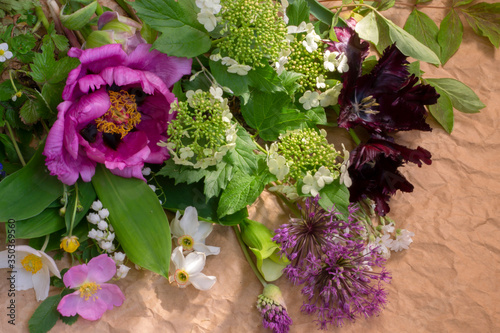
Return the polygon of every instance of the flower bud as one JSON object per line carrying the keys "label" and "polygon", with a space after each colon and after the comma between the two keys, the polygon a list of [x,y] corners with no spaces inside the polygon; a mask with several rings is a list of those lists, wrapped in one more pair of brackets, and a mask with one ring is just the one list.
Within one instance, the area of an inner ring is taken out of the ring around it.
{"label": "flower bud", "polygon": [[72,253],[76,251],[80,245],[79,240],[78,242],[78,237],[74,236],[67,236],[63,238],[60,245],[60,248],[64,250],[65,252]]}
{"label": "flower bud", "polygon": [[66,212],[66,207],[61,207],[59,211],[59,215],[62,216],[64,216]]}

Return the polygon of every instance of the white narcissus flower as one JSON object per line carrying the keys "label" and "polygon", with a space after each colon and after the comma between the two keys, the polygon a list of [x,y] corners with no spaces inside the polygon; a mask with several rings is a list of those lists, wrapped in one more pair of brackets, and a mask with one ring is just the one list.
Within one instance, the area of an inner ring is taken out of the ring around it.
{"label": "white narcissus flower", "polygon": [[4,62],[8,59],[12,58],[13,57],[13,53],[10,51],[8,51],[8,44],[6,43],[1,43],[0,46],[0,62]]}
{"label": "white narcissus flower", "polygon": [[50,273],[61,279],[60,273],[53,259],[43,252],[36,250],[29,246],[25,245],[19,245],[15,247],[15,263],[12,262],[12,254],[8,250],[0,252],[0,268],[10,268],[12,271],[11,276],[14,277],[15,289],[19,291],[26,290],[34,288],[37,301],[45,300],[48,296],[50,285]]}
{"label": "white narcissus flower", "polygon": [[201,272],[205,266],[206,256],[203,252],[191,252],[185,258],[181,246],[174,248],[171,258],[175,268],[174,276],[169,277],[170,282],[176,282],[180,288],[184,288],[190,284],[192,284],[196,289],[203,290],[208,290],[216,283],[216,276],[208,276],[202,273]]}
{"label": "white narcissus flower", "polygon": [[180,214],[178,211],[171,223],[171,231],[174,238],[177,238],[177,244],[187,251],[192,250],[202,252],[207,255],[217,255],[220,251],[220,247],[209,246],[205,245],[205,239],[211,232],[213,228],[213,224],[198,220],[198,215],[195,207],[190,206],[185,209],[184,214],[179,221]]}
{"label": "white narcissus flower", "polygon": [[318,92],[314,91],[314,92],[308,90],[307,92],[306,90],[303,96],[299,98],[299,102],[303,105],[304,110],[308,110],[319,105],[319,96]]}

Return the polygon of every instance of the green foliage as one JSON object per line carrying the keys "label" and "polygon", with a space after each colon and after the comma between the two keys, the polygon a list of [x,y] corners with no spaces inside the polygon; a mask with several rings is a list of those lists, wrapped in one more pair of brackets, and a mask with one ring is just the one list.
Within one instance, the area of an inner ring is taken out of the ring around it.
{"label": "green foliage", "polygon": [[343,214],[346,216],[348,215],[349,197],[349,191],[347,187],[339,182],[339,179],[335,179],[332,183],[325,186],[320,192],[320,199],[318,203],[326,210],[330,210],[333,206]]}
{"label": "green foliage", "polygon": [[[91,182],[84,182],[80,180],[77,182],[78,186],[78,203],[82,206],[82,210],[80,212],[76,211],[73,227],[76,227],[80,222],[85,217],[93,202],[96,198],[96,194]],[[64,217],[65,224],[66,228],[69,232],[74,209],[76,201],[76,193],[73,191],[70,196],[68,204],[66,208],[66,213]],[[76,187],[73,188],[76,189]]]}
{"label": "green foliage", "polygon": [[310,10],[310,13],[316,17],[319,20],[324,23],[328,25],[330,25],[333,19],[334,15],[331,11],[316,0],[306,0]]}
{"label": "green foliage", "polygon": [[69,43],[68,39],[64,36],[60,35],[57,34],[54,27],[54,23],[51,23],[51,24],[47,33],[43,38],[42,40],[44,44],[53,43],[54,46],[60,51],[65,51],[69,48]]}
{"label": "green foliage", "polygon": [[266,64],[261,67],[258,67],[253,70],[249,71],[247,77],[248,77],[249,85],[258,89],[264,92],[271,93],[281,91],[285,91],[285,88],[282,86],[281,81],[276,72],[269,64]]}
{"label": "green foliage", "polygon": [[302,22],[308,23],[310,14],[308,5],[305,0],[295,0],[290,2],[287,8],[286,13],[289,19],[288,25],[292,25],[297,26]]}
{"label": "green foliage", "polygon": [[[219,84],[230,89],[236,96],[240,96],[248,92],[249,88],[248,89],[249,81],[248,76],[241,76],[237,74],[227,72],[228,67],[224,65],[220,62],[210,61],[210,66],[211,72]],[[253,70],[248,73],[250,74]]]}
{"label": "green foliage", "polygon": [[496,3],[492,4],[488,3],[478,3],[469,7],[462,9],[462,12],[469,24],[478,35],[487,37],[494,46],[498,48],[500,45],[500,3]]}
{"label": "green foliage", "polygon": [[29,328],[29,333],[45,333],[51,330],[56,323],[59,318],[60,314],[57,310],[57,306],[62,298],[62,294],[56,294],[58,295],[51,296],[45,299],[37,308],[28,322]]}
{"label": "green foliage", "polygon": [[227,163],[222,161],[216,165],[215,171],[210,172],[206,175],[205,180],[204,194],[209,198],[219,196],[221,190],[224,190],[233,177],[233,165]]}
{"label": "green foliage", "polygon": [[130,4],[137,11],[137,15],[151,27],[156,30],[162,33],[153,44],[153,48],[172,56],[185,57],[194,57],[206,52],[211,48],[211,40],[208,33],[204,28],[197,20],[198,9],[195,5],[194,0],[138,0]]}
{"label": "green foliage", "polygon": [[444,65],[458,49],[462,41],[463,31],[463,26],[459,16],[455,10],[451,10],[446,16],[441,23],[439,31],[437,36],[437,40],[440,46],[440,59],[442,64]]}
{"label": "green foliage", "polygon": [[28,239],[40,237],[48,235],[53,233],[64,228],[65,227],[64,218],[59,215],[59,208],[47,208],[39,214],[30,218],[23,220],[15,222],[15,232],[16,238],[21,239]]}
{"label": "green foliage", "polygon": [[438,87],[435,87],[436,91],[440,96],[436,104],[430,105],[429,104],[428,108],[431,114],[437,121],[445,130],[446,132],[451,133],[452,131],[454,122],[453,107],[450,97],[443,90]]}
{"label": "green foliage", "polygon": [[76,68],[79,63],[78,59],[69,57],[65,57],[57,61],[55,60],[54,53],[55,49],[53,44],[49,43],[42,46],[42,53],[37,53],[34,58],[33,64],[31,66],[32,71],[31,76],[37,82],[42,84],[49,83],[57,83],[67,79],[68,74],[72,69]]}
{"label": "green foliage", "polygon": [[15,14],[26,11],[34,6],[34,1],[32,0],[25,0],[21,1],[17,0],[0,0],[0,16],[3,17],[5,16],[5,12],[13,14]]}
{"label": "green foliage", "polygon": [[114,175],[101,164],[96,169],[96,173],[92,179],[92,183],[96,192],[104,207],[108,209],[110,214],[108,218],[115,231],[117,239],[130,260],[138,265],[168,278],[171,249],[171,240],[168,220],[156,195],[144,181],[134,178],[124,178]]}
{"label": "green foliage", "polygon": [[91,18],[95,13],[98,5],[97,1],[95,1],[78,10],[71,14],[67,15],[63,14],[65,10],[66,6],[65,5],[61,11],[60,20],[63,25],[69,29],[74,30],[79,30],[83,28],[89,22]]}
{"label": "green foliage", "polygon": [[441,78],[439,79],[426,79],[426,82],[435,87],[440,89],[444,93],[448,95],[452,103],[454,108],[462,112],[467,113],[476,113],[485,106],[479,99],[477,95],[468,86],[461,82],[457,80],[448,78]]}
{"label": "green foliage", "polygon": [[408,32],[416,38],[420,42],[425,45],[433,51],[436,55],[440,56],[440,46],[437,41],[437,38],[439,29],[432,19],[424,13],[415,9],[414,9],[408,18],[403,29]]}

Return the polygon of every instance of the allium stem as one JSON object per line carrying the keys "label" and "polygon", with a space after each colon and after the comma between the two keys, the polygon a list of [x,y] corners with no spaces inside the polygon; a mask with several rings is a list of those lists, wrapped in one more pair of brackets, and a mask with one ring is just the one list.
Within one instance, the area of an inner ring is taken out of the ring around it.
{"label": "allium stem", "polygon": [[252,269],[254,273],[264,287],[266,287],[268,284],[262,276],[258,270],[255,264],[251,258],[246,246],[242,239],[242,237],[240,231],[237,226],[233,226],[233,229],[235,233],[241,248],[247,261]]}

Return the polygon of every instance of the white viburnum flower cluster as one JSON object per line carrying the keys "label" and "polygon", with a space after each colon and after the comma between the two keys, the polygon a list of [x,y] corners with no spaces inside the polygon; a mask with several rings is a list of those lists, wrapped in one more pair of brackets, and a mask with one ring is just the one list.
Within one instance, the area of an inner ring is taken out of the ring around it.
{"label": "white viburnum flower cluster", "polygon": [[309,53],[310,53],[318,49],[318,44],[321,40],[321,37],[315,32],[314,27],[312,23],[301,22],[298,26],[291,26],[293,25],[288,26],[288,34],[294,34],[306,32],[307,33],[304,40],[302,44]]}
{"label": "white viburnum flower cluster", "polygon": [[314,198],[318,195],[320,190],[326,185],[332,183],[334,179],[329,169],[321,166],[315,174],[312,176],[309,170],[303,180],[304,185],[302,187],[302,192],[305,194],[311,194]]}
{"label": "white viburnum flower cluster", "polygon": [[344,157],[343,155],[343,161],[340,168],[340,174],[339,181],[340,179],[340,184],[344,184],[345,186],[349,188],[352,184],[352,180],[349,175],[348,170],[350,163],[349,158],[350,160],[350,154],[343,144],[342,145]]}
{"label": "white viburnum flower cluster", "polygon": [[267,165],[270,172],[276,176],[279,181],[283,180],[289,172],[289,162],[287,162],[284,156],[278,154],[278,146],[276,143],[272,143],[269,149],[268,148]]}
{"label": "white viburnum flower cluster", "polygon": [[337,71],[340,73],[344,73],[348,71],[349,69],[348,63],[348,59],[345,53],[340,53],[335,51],[333,52],[326,50],[324,53],[324,65],[325,69],[331,72]]}
{"label": "white viburnum flower cluster", "polygon": [[183,288],[190,284],[200,290],[208,290],[216,283],[216,277],[212,276],[207,276],[201,272],[205,265],[207,255],[217,255],[221,252],[219,247],[209,246],[205,245],[205,240],[213,229],[213,224],[208,222],[199,221],[197,211],[195,207],[190,206],[185,209],[182,219],[178,211],[171,223],[172,238],[176,238],[178,246],[173,250],[172,259],[176,269],[174,275],[169,278],[170,282],[176,282],[179,287]]}
{"label": "white viburnum flower cluster", "polygon": [[320,96],[318,92],[314,91],[315,92],[308,90],[304,92],[303,96],[299,98],[299,102],[303,105],[304,110],[309,110],[312,108],[319,106],[320,100],[319,101],[319,96]]}
{"label": "white viburnum flower cluster", "polygon": [[88,222],[96,226],[96,229],[92,228],[88,233],[88,237],[95,240],[100,248],[106,252],[110,253],[114,252],[116,248],[113,242],[115,238],[114,230],[112,226],[107,219],[109,215],[108,209],[104,208],[102,204],[98,199],[92,203],[91,209],[95,211],[90,213],[86,217]]}
{"label": "white viburnum flower cluster", "polygon": [[214,16],[219,13],[222,7],[220,4],[220,0],[196,0],[195,2],[197,7],[200,9],[200,13],[197,14],[197,18],[200,23],[204,25],[205,29],[209,32],[213,31],[217,25],[217,24],[220,19]]}
{"label": "white viburnum flower cluster", "polygon": [[278,61],[273,64],[273,66],[275,69],[278,75],[281,75],[282,73],[285,69],[285,65],[288,61],[288,57],[291,53],[291,50],[287,49],[286,50],[282,50],[280,51]]}

